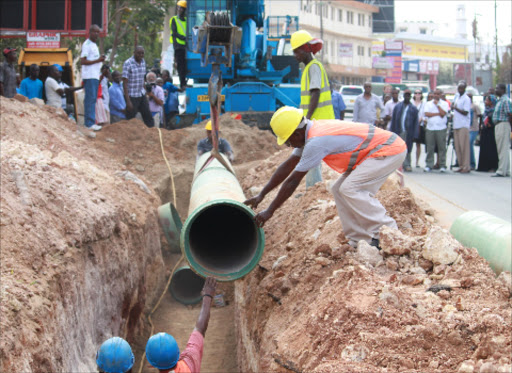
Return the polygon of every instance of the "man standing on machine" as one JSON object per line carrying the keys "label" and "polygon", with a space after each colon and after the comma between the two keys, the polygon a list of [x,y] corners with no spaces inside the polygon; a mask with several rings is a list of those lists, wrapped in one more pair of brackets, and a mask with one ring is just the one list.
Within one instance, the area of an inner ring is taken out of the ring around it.
{"label": "man standing on machine", "polygon": [[186,75],[187,70],[186,61],[186,41],[187,19],[185,15],[187,6],[187,2],[184,0],[180,0],[177,4],[177,11],[178,15],[171,18],[170,23],[171,37],[173,45],[175,61],[177,68],[180,81],[180,88],[184,88],[187,82]]}

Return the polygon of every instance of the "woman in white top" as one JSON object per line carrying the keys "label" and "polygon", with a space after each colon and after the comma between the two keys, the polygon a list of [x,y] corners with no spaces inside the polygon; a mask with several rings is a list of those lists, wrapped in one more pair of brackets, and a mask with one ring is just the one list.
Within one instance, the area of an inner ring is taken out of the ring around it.
{"label": "woman in white top", "polygon": [[418,110],[418,125],[420,126],[419,131],[419,137],[413,140],[416,145],[416,168],[419,168],[419,161],[421,153],[421,144],[425,144],[425,139],[424,116],[424,109],[425,103],[423,99],[423,95],[421,89],[415,89],[412,102]]}
{"label": "woman in white top", "polygon": [[110,118],[109,95],[109,81],[111,77],[110,72],[110,66],[106,64],[101,67],[100,83],[102,96],[97,98],[96,109],[97,116],[100,118],[96,118],[98,123],[103,125],[110,123]]}

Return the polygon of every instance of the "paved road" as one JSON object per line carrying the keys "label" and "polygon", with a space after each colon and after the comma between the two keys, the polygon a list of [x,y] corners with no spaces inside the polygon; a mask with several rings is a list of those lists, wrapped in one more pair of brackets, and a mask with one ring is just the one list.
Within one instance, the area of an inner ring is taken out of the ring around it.
{"label": "paved road", "polygon": [[[473,172],[463,175],[450,171],[445,174],[434,171],[430,173],[423,172],[426,157],[425,148],[423,144],[419,164],[421,168],[413,168],[413,172],[405,174],[405,186],[410,188],[416,196],[430,204],[436,212],[436,218],[441,225],[448,228],[459,215],[470,210],[477,210],[484,211],[510,222],[512,222],[512,181],[510,177],[504,178],[490,178],[491,173]],[[450,145],[447,154],[447,165],[451,165],[452,157],[452,146]],[[416,164],[415,148],[413,148],[412,163]],[[479,147],[475,146],[476,156],[478,160]],[[353,114],[349,113],[345,119],[351,120]]]}
{"label": "paved road", "polygon": [[[512,187],[511,178],[492,178],[490,173],[478,172],[472,172],[468,174],[460,174],[450,171],[445,174],[434,171],[430,173],[423,172],[423,168],[414,168],[412,173],[405,173],[405,185],[413,191],[415,195],[430,203],[438,214],[436,218],[445,226],[450,226],[454,219],[463,212],[471,210],[477,210],[484,211],[510,222],[512,221]],[[451,165],[452,155],[452,146],[450,145],[447,156],[447,165]],[[423,146],[423,151],[420,157],[420,166],[425,167],[425,155]],[[475,147],[476,155],[478,160],[479,147]],[[415,155],[413,155],[413,164],[415,164]]]}

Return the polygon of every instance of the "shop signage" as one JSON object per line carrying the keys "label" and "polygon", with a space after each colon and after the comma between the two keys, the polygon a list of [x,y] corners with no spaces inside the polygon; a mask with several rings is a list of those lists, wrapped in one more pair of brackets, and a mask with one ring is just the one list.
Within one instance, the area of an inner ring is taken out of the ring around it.
{"label": "shop signage", "polygon": [[352,57],[353,55],[353,44],[351,43],[340,43],[339,45],[338,56],[341,57]]}
{"label": "shop signage", "polygon": [[60,33],[52,32],[27,32],[27,48],[60,48]]}

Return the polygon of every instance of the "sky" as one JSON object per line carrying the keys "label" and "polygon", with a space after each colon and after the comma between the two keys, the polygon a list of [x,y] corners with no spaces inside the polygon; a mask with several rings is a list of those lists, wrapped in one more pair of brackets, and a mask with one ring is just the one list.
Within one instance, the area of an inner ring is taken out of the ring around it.
{"label": "sky", "polygon": [[[478,23],[478,33],[484,42],[493,43],[495,30],[494,13],[494,6],[495,2],[492,0],[468,0],[464,1],[440,0],[433,0],[429,1],[419,0],[395,0],[395,20],[399,22],[408,21],[432,21],[436,23],[444,23],[448,25],[455,35],[456,23],[456,6],[459,4],[464,4],[466,8],[467,28],[468,39],[472,40],[471,22],[475,18],[475,12]],[[498,40],[500,45],[507,45],[511,43],[512,35],[512,1],[508,0],[497,0],[497,10]]]}

